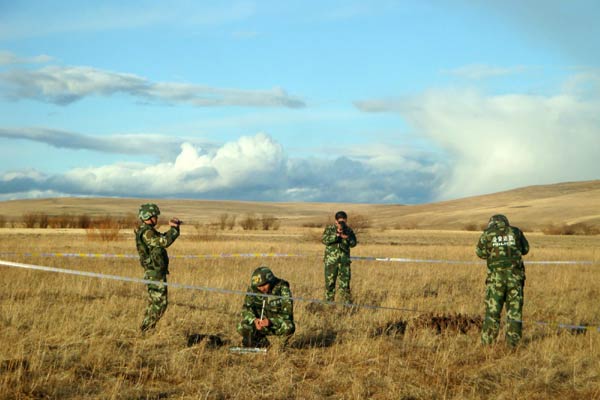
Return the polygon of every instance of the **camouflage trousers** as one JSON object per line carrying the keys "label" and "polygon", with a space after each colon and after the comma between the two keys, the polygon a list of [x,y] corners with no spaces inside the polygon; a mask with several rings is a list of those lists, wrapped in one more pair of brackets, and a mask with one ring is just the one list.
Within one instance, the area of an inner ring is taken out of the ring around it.
{"label": "camouflage trousers", "polygon": [[281,318],[269,318],[270,325],[260,330],[257,330],[254,324],[244,320],[240,321],[237,326],[237,331],[243,338],[243,345],[247,347],[260,347],[267,344],[266,336],[273,335],[281,337],[282,345],[286,344],[290,337],[295,331],[295,325],[293,321]]}
{"label": "camouflage trousers", "polygon": [[349,263],[337,262],[333,264],[324,264],[325,288],[325,301],[335,301],[336,287],[336,281],[338,281],[339,290],[342,303],[351,303],[351,293],[350,289],[351,271],[351,264]]}
{"label": "camouflage trousers", "polygon": [[524,296],[524,284],[525,278],[523,269],[508,269],[497,271],[489,272],[486,282],[485,311],[485,318],[482,328],[481,340],[483,344],[490,344],[494,342],[498,335],[500,326],[500,317],[504,305],[506,309],[507,326],[506,333],[506,341],[511,346],[516,346],[520,341],[522,334],[522,312]]}
{"label": "camouflage trousers", "polygon": [[[159,282],[156,284],[147,284],[148,298],[148,304],[145,311],[145,315],[140,328],[143,332],[154,328],[161,317],[162,317],[166,310],[168,305],[168,287]],[[166,276],[160,280],[166,283]]]}

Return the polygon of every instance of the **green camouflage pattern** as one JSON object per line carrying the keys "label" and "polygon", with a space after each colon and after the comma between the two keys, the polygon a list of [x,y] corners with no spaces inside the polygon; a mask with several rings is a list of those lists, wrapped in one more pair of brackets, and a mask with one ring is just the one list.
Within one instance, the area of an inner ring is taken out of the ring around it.
{"label": "green camouflage pattern", "polygon": [[251,283],[253,287],[258,287],[271,282],[275,279],[274,275],[271,270],[267,267],[261,266],[254,271],[251,278]]}
{"label": "green camouflage pattern", "polygon": [[176,240],[180,233],[178,228],[172,227],[165,233],[160,233],[152,226],[148,224],[141,224],[135,232],[136,238],[136,245],[140,259],[140,263],[145,272],[143,279],[162,282],[157,284],[147,284],[148,296],[148,304],[141,327],[142,332],[154,328],[156,324],[166,310],[168,304],[167,295],[167,286],[163,284],[167,282],[169,259],[166,249]]}
{"label": "green camouflage pattern", "polygon": [[492,344],[498,336],[500,325],[500,318],[503,307],[505,307],[507,320],[506,340],[509,345],[516,346],[522,337],[522,311],[524,299],[525,268],[521,257],[529,252],[529,243],[520,229],[509,225],[507,218],[499,214],[491,218],[488,227],[482,234],[476,247],[477,256],[487,261],[488,272],[486,282],[485,307],[485,317],[482,329],[481,339],[483,344]]}
{"label": "green camouflage pattern", "polygon": [[[281,279],[275,278],[271,283],[272,287],[268,294],[282,297],[267,297],[246,295],[242,308],[241,315],[242,319],[237,326],[237,331],[241,334],[244,339],[244,345],[249,345],[259,343],[268,335],[272,335],[288,337],[295,332],[295,327],[293,315],[293,303],[291,290],[288,282]],[[258,331],[254,324],[254,320],[261,317],[261,311],[263,318],[269,318],[270,325]],[[248,293],[263,294],[252,284],[247,290]]]}
{"label": "green camouflage pattern", "polygon": [[[159,320],[164,314],[168,305],[168,287],[161,283],[159,284],[147,284],[148,298],[148,305],[145,311],[145,315],[140,328],[143,332],[154,328]],[[162,282],[166,283],[166,277],[163,277]]]}
{"label": "green camouflage pattern", "polygon": [[522,263],[522,255],[526,255],[529,251],[529,244],[521,230],[504,222],[507,221],[506,216],[502,219],[498,218],[504,216],[493,216],[488,227],[482,234],[476,247],[476,253],[478,257],[487,260],[488,270],[492,270],[496,268],[506,268]]}
{"label": "green camouflage pattern", "polygon": [[139,213],[138,211],[138,216],[140,220],[145,221],[153,217],[154,216],[159,216],[160,214],[160,210],[159,208],[156,204],[148,203],[140,206]]}
{"label": "green camouflage pattern", "polygon": [[336,289],[336,281],[338,285],[340,301],[344,303],[351,303],[352,299],[350,286],[351,276],[351,267],[350,263],[346,264],[340,262],[333,264],[324,264],[325,290],[325,301],[335,301]]}
{"label": "green camouflage pattern", "polygon": [[347,239],[343,239],[337,235],[337,226],[334,224],[326,226],[322,236],[322,242],[325,246],[324,255],[325,298],[326,301],[334,301],[336,292],[336,280],[338,283],[341,300],[346,303],[351,303],[351,291],[350,287],[351,275],[351,269],[350,248],[357,246],[357,240],[355,235],[351,228],[347,226]]}
{"label": "green camouflage pattern", "polygon": [[136,231],[136,245],[140,259],[141,266],[145,271],[144,279],[153,279],[160,280],[169,273],[168,269],[169,263],[169,258],[166,248],[170,246],[178,237],[180,233],[179,229],[175,227],[171,227],[167,232],[163,233],[158,232],[154,227],[148,224],[141,224]]}
{"label": "green camouflage pattern", "polygon": [[507,327],[506,330],[506,340],[509,345],[514,347],[518,344],[522,336],[522,312],[524,297],[524,287],[525,275],[523,269],[507,270],[497,270],[488,274],[486,281],[485,308],[485,318],[482,327],[481,340],[483,344],[492,344],[496,339],[498,335],[500,327],[500,318],[503,306],[506,308]]}

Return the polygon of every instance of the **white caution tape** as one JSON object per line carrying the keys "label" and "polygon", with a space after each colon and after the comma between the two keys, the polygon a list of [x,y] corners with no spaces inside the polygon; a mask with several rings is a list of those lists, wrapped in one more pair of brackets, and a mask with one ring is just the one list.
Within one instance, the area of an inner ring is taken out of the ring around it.
{"label": "white caution tape", "polygon": [[[372,261],[389,262],[412,263],[442,264],[464,264],[462,265],[486,264],[486,261],[449,260],[443,259],[419,259],[405,258],[383,257],[359,256],[351,256],[351,260]],[[585,260],[571,260],[563,261],[565,260],[553,261],[523,261],[527,264],[547,264],[545,265],[556,264],[558,265],[563,264],[581,264],[590,265],[595,263],[593,261]]]}
{"label": "white caution tape", "polygon": [[[146,284],[161,284],[175,288],[178,288],[228,294],[247,295],[256,297],[289,299],[295,301],[305,302],[329,305],[335,305],[353,308],[363,308],[375,310],[387,310],[409,312],[424,313],[416,309],[411,309],[347,303],[342,303],[318,300],[299,297],[287,297],[227,289],[207,287],[183,284],[149,280],[83,271],[44,266],[33,265],[0,260],[0,265],[18,268],[66,274],[112,280],[137,283]],[[545,326],[578,331],[587,331],[596,330],[600,333],[600,326],[589,326],[572,324],[554,323],[539,321],[535,321],[536,324]],[[523,323],[525,321],[518,320],[513,321]]]}
{"label": "white caution tape", "polygon": [[[14,253],[6,252],[0,254],[4,256],[46,257],[87,258],[132,258],[136,259],[139,258],[139,254],[123,254],[101,253],[78,253],[56,252],[36,252]],[[252,258],[285,257],[305,257],[306,255],[301,254],[279,253],[222,253],[218,254],[194,255],[172,255],[168,258],[197,259],[230,258]]]}
{"label": "white caution tape", "polygon": [[81,276],[120,281],[154,285],[161,284],[169,287],[210,292],[226,294],[248,295],[256,297],[290,299],[295,301],[342,306],[352,308],[361,308],[415,312],[419,312],[417,309],[411,309],[368,305],[362,304],[343,303],[298,297],[287,297],[242,291],[229,289],[215,288],[184,284],[143,279],[113,275],[83,271],[52,267],[26,264],[0,260],[0,265],[18,268],[50,272]]}
{"label": "white caution tape", "polygon": [[[383,262],[429,264],[450,264],[473,265],[483,265],[486,261],[479,261],[436,259],[419,259],[395,257],[359,256],[351,256],[350,259],[356,261],[374,261]],[[274,258],[311,257],[307,254],[289,253],[220,253],[218,254],[192,255],[172,255],[168,258],[175,259],[205,259],[228,258]],[[93,258],[118,258],[135,259],[140,258],[138,254],[85,253],[47,252],[36,252],[14,253],[6,252],[0,254],[6,256],[45,257]],[[590,265],[599,263],[588,260],[564,260],[542,261],[531,260],[524,263],[530,265]]]}

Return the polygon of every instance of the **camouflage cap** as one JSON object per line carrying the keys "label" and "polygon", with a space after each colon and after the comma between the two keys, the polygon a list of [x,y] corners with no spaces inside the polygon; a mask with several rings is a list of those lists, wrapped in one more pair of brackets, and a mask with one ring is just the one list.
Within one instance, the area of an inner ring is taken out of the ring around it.
{"label": "camouflage cap", "polygon": [[500,225],[509,226],[509,222],[506,216],[505,216],[501,214],[496,214],[491,217],[489,221],[488,226],[495,225]]}
{"label": "camouflage cap", "polygon": [[138,214],[140,220],[145,221],[153,217],[153,216],[157,216],[160,215],[160,211],[158,206],[155,204],[151,203],[147,203],[140,206],[140,208]]}
{"label": "camouflage cap", "polygon": [[258,287],[264,285],[264,284],[273,282],[275,279],[273,272],[269,268],[265,266],[261,266],[254,271],[251,278],[251,285],[254,287]]}

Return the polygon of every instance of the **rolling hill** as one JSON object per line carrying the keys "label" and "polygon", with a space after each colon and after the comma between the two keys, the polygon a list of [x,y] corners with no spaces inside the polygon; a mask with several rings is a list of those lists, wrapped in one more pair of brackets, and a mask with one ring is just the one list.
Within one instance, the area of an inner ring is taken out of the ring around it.
{"label": "rolling hill", "polygon": [[18,219],[27,213],[40,212],[51,216],[64,214],[97,216],[108,215],[122,216],[135,214],[140,204],[152,201],[158,204],[166,217],[176,215],[185,220],[202,223],[216,221],[223,212],[241,217],[246,214],[269,215],[282,219],[282,226],[301,226],[307,224],[322,224],[338,210],[343,209],[349,212],[351,223],[352,215],[360,214],[367,217],[373,226],[382,227],[416,229],[479,229],[493,213],[504,213],[513,224],[529,230],[538,230],[551,224],[560,225],[584,224],[591,227],[600,228],[600,180],[561,183],[549,185],[530,186],[502,192],[434,203],[414,205],[392,205],[370,204],[250,202],[236,201],[112,198],[59,198],[5,201],[0,203],[0,214],[7,220]]}

